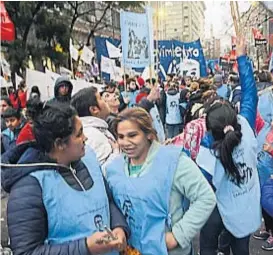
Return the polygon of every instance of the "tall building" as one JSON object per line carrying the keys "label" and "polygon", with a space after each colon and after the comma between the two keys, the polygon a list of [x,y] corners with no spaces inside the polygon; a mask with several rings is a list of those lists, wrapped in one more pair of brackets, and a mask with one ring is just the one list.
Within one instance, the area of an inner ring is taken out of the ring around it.
{"label": "tall building", "polygon": [[[90,30],[98,20],[100,20],[106,8],[106,3],[102,1],[85,1],[81,6],[79,10],[80,13],[88,10],[92,10],[87,14],[78,18],[74,26],[73,32],[73,36],[77,41],[77,42],[85,44],[87,39],[87,37],[90,32]],[[98,29],[94,33],[95,36],[98,35],[109,37],[117,39],[120,39],[120,11],[115,8],[108,8],[105,15],[97,27]],[[65,5],[68,10],[72,8],[66,3]]]}
{"label": "tall building", "polygon": [[[255,1],[246,12],[242,14],[241,19],[242,26],[244,29],[244,34],[248,42],[248,46],[247,48],[249,57],[250,55],[254,61],[256,68],[259,66],[260,68],[264,65],[266,65],[268,60],[269,54],[272,50],[273,46],[273,42],[270,42],[270,34],[272,34],[273,27],[269,28],[272,22],[273,14],[273,8],[272,3],[270,4],[264,1]],[[259,29],[267,40],[267,44],[265,45],[255,46],[254,37],[252,32],[252,28]]]}
{"label": "tall building", "polygon": [[155,36],[160,40],[164,39],[168,40],[175,39],[183,41],[188,42],[199,39],[204,40],[205,22],[205,15],[204,13],[206,9],[205,2],[203,1],[179,1],[175,2],[169,1],[163,1],[161,2],[158,1],[154,2],[150,2],[154,10],[154,16],[153,23]]}

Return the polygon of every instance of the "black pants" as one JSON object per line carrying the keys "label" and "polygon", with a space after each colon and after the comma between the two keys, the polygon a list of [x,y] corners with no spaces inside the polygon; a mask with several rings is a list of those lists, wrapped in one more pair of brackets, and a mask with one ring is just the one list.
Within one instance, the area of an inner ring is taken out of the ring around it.
{"label": "black pants", "polygon": [[220,251],[226,255],[230,255],[230,248],[232,251],[233,255],[249,255],[249,246],[250,236],[242,238],[237,238],[233,236],[230,232],[226,230],[223,223],[217,207],[213,211],[207,222],[202,229],[200,235],[200,255],[216,255]]}
{"label": "black pants", "polygon": [[273,218],[269,215],[268,214],[266,211],[262,210],[262,214],[264,219],[265,227],[267,232],[271,231],[273,234]]}

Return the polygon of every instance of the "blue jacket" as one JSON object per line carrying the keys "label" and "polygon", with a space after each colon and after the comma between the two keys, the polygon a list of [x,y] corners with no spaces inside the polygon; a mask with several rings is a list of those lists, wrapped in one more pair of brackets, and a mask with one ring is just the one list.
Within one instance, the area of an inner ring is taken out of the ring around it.
{"label": "blue jacket", "polygon": [[262,189],[261,201],[262,205],[262,206],[267,213],[272,217],[273,217],[273,179],[271,178],[267,180]]}
{"label": "blue jacket", "polygon": [[[40,166],[44,163],[56,163],[51,160],[42,153],[35,147],[35,143],[29,143],[18,146],[2,155],[1,172],[1,177],[2,187],[6,191],[10,193],[7,212],[9,233],[11,241],[11,246],[14,254],[54,254],[65,255],[69,254],[90,255],[89,251],[86,244],[86,238],[84,238],[66,243],[55,245],[49,245],[44,243],[47,238],[48,234],[47,212],[43,203],[43,196],[40,184],[36,178],[30,175],[32,172],[44,170],[54,171],[58,171],[69,185],[77,190],[81,190],[77,182],[70,172],[59,166]],[[111,228],[122,227],[127,235],[130,236],[130,230],[123,216],[114,203],[112,196],[105,181],[106,192],[109,199],[109,206],[111,218]],[[78,178],[86,190],[92,188],[93,184],[93,180],[82,161],[73,162],[73,167],[76,169]],[[40,163],[38,167],[32,163]],[[13,165],[19,163],[15,168]],[[10,165],[2,165],[4,163]]]}
{"label": "blue jacket", "polygon": [[22,120],[22,123],[13,131],[12,131],[8,128],[7,128],[2,132],[1,139],[1,154],[2,154],[10,149],[14,148],[16,145],[16,141],[18,137],[20,132],[23,128],[26,123],[25,120]]}

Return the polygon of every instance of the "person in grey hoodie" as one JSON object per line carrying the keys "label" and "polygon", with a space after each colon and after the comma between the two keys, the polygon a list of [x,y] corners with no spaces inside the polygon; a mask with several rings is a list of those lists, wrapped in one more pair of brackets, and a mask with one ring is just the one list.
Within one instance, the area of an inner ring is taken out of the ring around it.
{"label": "person in grey hoodie", "polygon": [[52,101],[58,100],[56,101],[63,102],[70,102],[72,93],[73,87],[72,83],[66,78],[64,77],[60,77],[56,80],[54,88],[54,99],[53,97]]}
{"label": "person in grey hoodie", "polygon": [[71,104],[76,110],[82,122],[84,132],[87,138],[86,144],[90,146],[94,151],[104,173],[106,163],[113,159],[117,155],[119,155],[119,148],[113,135],[109,130],[109,127],[106,121],[107,117],[110,115],[110,111],[109,107],[101,97],[96,87],[90,87],[79,90],[71,99]]}

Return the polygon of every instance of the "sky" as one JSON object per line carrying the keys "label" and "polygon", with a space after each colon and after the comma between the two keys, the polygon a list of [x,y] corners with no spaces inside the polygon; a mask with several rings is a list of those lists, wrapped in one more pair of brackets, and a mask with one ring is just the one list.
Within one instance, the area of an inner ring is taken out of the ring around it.
{"label": "sky", "polygon": [[[210,28],[212,23],[213,27],[214,36],[217,38],[221,39],[221,46],[222,50],[224,49],[226,45],[230,46],[230,39],[232,31],[231,29],[227,30],[233,25],[233,23],[230,10],[230,5],[229,1],[217,1],[214,0],[210,1],[205,1],[206,7],[207,8],[205,12],[205,28],[206,34],[208,38],[212,35],[210,35]],[[250,6],[250,1],[238,1],[238,4],[240,13],[243,12],[247,11]]]}

